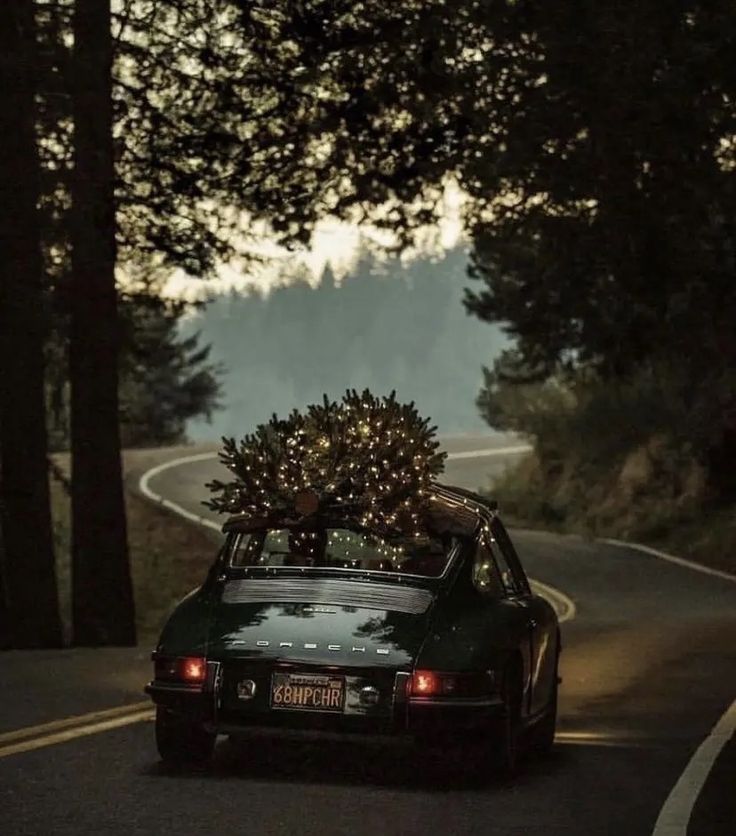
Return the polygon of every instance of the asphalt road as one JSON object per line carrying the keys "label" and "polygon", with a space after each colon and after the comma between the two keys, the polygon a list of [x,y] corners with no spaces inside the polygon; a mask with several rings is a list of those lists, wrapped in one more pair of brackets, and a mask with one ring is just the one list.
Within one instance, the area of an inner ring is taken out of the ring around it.
{"label": "asphalt road", "polygon": [[[553,755],[529,762],[515,784],[488,783],[460,753],[418,762],[409,748],[367,746],[351,742],[311,743],[254,739],[243,749],[219,743],[213,768],[206,772],[167,773],[157,761],[150,722],[140,720],[37,749],[4,755],[2,731],[138,699],[146,666],[143,651],[6,654],[0,701],[0,829],[3,834],[371,834],[576,834],[580,836],[652,834],[661,809],[692,755],[736,696],[736,584],[677,566],[633,550],[541,533],[516,531],[513,536],[529,574],[566,592],[577,604],[576,618],[564,625],[560,731]],[[723,750],[695,806],[688,833],[699,836],[736,835],[736,759],[733,742]],[[200,515],[203,484],[219,467],[213,460],[200,460],[163,471],[149,480],[149,489]],[[445,481],[477,489],[504,460],[500,457],[460,458],[449,463]],[[448,448],[461,453],[489,446],[483,439],[449,440]],[[674,836],[684,829],[660,830],[656,836]]]}

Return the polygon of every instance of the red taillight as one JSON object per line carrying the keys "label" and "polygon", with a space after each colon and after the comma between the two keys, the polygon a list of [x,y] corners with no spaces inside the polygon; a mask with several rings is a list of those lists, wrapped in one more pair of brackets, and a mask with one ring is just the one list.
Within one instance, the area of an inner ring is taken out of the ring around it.
{"label": "red taillight", "polygon": [[185,681],[194,683],[197,682],[204,682],[206,675],[206,660],[201,657],[190,657],[180,660],[180,672],[181,678]]}
{"label": "red taillight", "polygon": [[493,680],[490,674],[486,672],[478,673],[451,673],[422,670],[417,670],[412,675],[409,690],[411,696],[424,697],[476,697],[487,696],[492,689]]}
{"label": "red taillight", "polygon": [[178,683],[184,682],[190,684],[200,684],[205,682],[207,673],[207,665],[205,657],[165,657],[155,656],[155,680]]}
{"label": "red taillight", "polygon": [[434,672],[418,670],[413,673],[411,684],[411,695],[428,696],[436,694],[439,688],[439,678]]}

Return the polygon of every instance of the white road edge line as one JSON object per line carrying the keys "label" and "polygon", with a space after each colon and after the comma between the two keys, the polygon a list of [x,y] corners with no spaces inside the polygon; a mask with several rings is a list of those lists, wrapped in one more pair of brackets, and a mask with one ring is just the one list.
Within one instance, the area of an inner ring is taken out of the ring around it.
{"label": "white road edge line", "polygon": [[699,746],[667,798],[660,812],[651,836],[686,836],[688,824],[697,799],[720,752],[736,731],[736,699],[721,717],[708,736]]}
{"label": "white road edge line", "polygon": [[576,605],[572,599],[559,589],[534,579],[530,579],[530,584],[539,594],[550,602],[555,610],[560,624],[573,620],[575,618],[577,611]]}
{"label": "white road edge line", "polygon": [[734,583],[736,583],[736,575],[728,572],[705,566],[696,563],[688,560],[642,544],[623,541],[611,538],[596,539],[596,542],[617,547],[627,548],[647,554],[682,567]]}
{"label": "white road edge line", "polygon": [[149,483],[152,478],[165,471],[184,464],[217,458],[217,451],[182,457],[165,462],[146,471],[140,478],[138,486],[141,493],[149,499],[167,508],[173,512],[187,519],[221,532],[221,526],[206,518],[191,512],[176,503],[170,501],[151,489]]}
{"label": "white road edge line", "polygon": [[502,455],[513,455],[531,451],[533,448],[529,445],[524,444],[520,445],[510,446],[499,448],[489,448],[451,453],[448,453],[447,460],[456,460],[477,458],[492,457]]}

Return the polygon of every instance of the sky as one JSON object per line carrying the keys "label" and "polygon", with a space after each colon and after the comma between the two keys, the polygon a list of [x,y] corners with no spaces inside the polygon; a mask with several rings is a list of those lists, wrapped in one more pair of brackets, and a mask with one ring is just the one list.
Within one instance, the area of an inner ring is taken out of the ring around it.
{"label": "sky", "polygon": [[[187,435],[196,440],[211,440],[222,435],[240,435],[275,412],[282,414],[320,399],[324,391],[337,398],[346,387],[368,388],[385,394],[395,388],[401,400],[412,401],[444,432],[476,432],[486,428],[474,403],[482,382],[482,365],[489,364],[505,342],[498,329],[467,315],[461,302],[466,284],[463,261],[462,192],[451,184],[446,187],[439,224],[419,231],[414,249],[404,252],[399,262],[385,259],[385,249],[393,244],[391,234],[373,227],[326,219],[317,225],[310,247],[296,253],[277,246],[264,233],[257,249],[268,262],[245,273],[233,265],[220,265],[215,279],[205,281],[179,273],[172,275],[164,292],[178,297],[211,299],[211,305],[190,314],[187,327],[212,346],[211,359],[223,367],[222,407],[209,420],[190,421]],[[385,264],[394,288],[382,292],[340,283],[350,275],[360,283],[374,281],[352,269],[367,250],[378,264]],[[412,292],[397,285],[417,282],[449,282],[446,295],[434,296],[434,312],[414,310]],[[319,310],[298,292],[294,279],[306,277],[315,290],[329,265],[343,303],[322,287],[315,298]],[[347,336],[331,315],[357,304],[363,305],[361,320]],[[235,290],[248,297],[248,288],[256,288],[269,299],[268,305],[230,302],[226,291]],[[387,303],[406,324],[396,329],[381,330]],[[292,286],[305,307],[291,305],[277,288]],[[300,349],[294,354],[294,333],[305,331]],[[261,311],[256,322],[249,317],[250,309]],[[331,368],[329,379],[322,373],[325,367]]]}
{"label": "sky", "polygon": [[[372,226],[360,226],[332,218],[326,218],[317,225],[310,248],[295,252],[274,244],[264,229],[258,237],[254,250],[266,259],[266,264],[252,268],[245,274],[240,267],[222,263],[217,269],[217,277],[210,280],[187,276],[183,271],[175,271],[164,285],[163,295],[193,299],[202,298],[231,289],[242,290],[253,287],[266,292],[275,285],[282,284],[302,268],[313,283],[317,283],[326,266],[330,266],[338,281],[349,272],[362,248],[377,249],[391,244],[391,235]],[[449,182],[445,189],[440,224],[436,227],[425,228],[419,235],[417,249],[404,252],[403,259],[410,260],[418,254],[434,253],[439,255],[457,245],[463,237],[462,218],[463,194],[455,184]]]}

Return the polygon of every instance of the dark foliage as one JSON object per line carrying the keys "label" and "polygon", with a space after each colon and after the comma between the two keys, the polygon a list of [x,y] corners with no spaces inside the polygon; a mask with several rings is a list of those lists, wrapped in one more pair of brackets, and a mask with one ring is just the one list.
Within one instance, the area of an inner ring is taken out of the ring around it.
{"label": "dark foliage", "polygon": [[[186,442],[186,422],[192,419],[208,420],[219,406],[221,367],[209,360],[210,346],[202,344],[198,333],[192,332],[185,336],[180,334],[182,318],[192,307],[181,301],[165,299],[142,290],[136,293],[125,293],[119,300],[121,335],[119,363],[119,382],[121,441],[123,447],[164,446]],[[65,347],[66,339],[62,331],[47,345],[47,398],[49,405],[49,434],[53,450],[67,450],[69,445],[69,403],[68,371]],[[64,323],[57,320],[60,329]]]}
{"label": "dark foliage", "polygon": [[[431,217],[442,178],[454,174],[470,197],[467,220],[475,235],[475,271],[489,289],[469,296],[469,307],[483,319],[507,323],[527,367],[548,372],[559,363],[594,362],[607,373],[619,374],[661,345],[685,358],[703,344],[712,358],[736,356],[730,323],[734,322],[734,145],[736,77],[730,57],[736,48],[736,21],[729,3],[664,4],[649,0],[626,9],[608,0],[583,11],[530,1],[353,3],[348,0],[251,0],[238,4],[252,92],[269,101],[268,116],[249,140],[255,159],[267,161],[268,177],[255,168],[249,171],[258,208],[271,211],[284,237],[307,237],[311,222],[326,210],[347,216],[381,204],[380,220],[402,233]],[[229,95],[246,100],[237,80],[227,82]]]}
{"label": "dark foliage", "polygon": [[122,441],[124,447],[169,445],[186,442],[186,422],[194,417],[208,419],[219,404],[220,387],[218,379],[222,369],[209,361],[210,345],[201,346],[198,333],[182,338],[179,333],[180,319],[188,306],[180,302],[170,301],[145,295],[124,297],[121,310],[125,333],[124,347],[121,358],[121,378],[120,393]]}
{"label": "dark foliage", "polygon": [[[544,371],[590,361],[606,375],[626,374],[647,358],[665,354],[691,367],[693,377],[710,364],[735,365],[736,353],[733,324],[736,319],[736,238],[732,221],[736,208],[736,181],[733,167],[736,79],[731,57],[736,49],[736,18],[729,3],[666,4],[644,1],[623,9],[619,3],[603,2],[584,10],[531,3],[516,4],[529,18],[517,17],[514,39],[518,49],[538,55],[537,67],[526,70],[515,106],[503,112],[501,144],[484,159],[477,186],[490,193],[506,192],[509,199],[499,201],[492,221],[476,225],[475,274],[487,287],[469,298],[469,308],[484,319],[508,321],[526,365]],[[532,46],[524,47],[525,35],[532,33]]]}
{"label": "dark foliage", "polygon": [[241,211],[270,219],[284,241],[307,240],[315,221],[326,213],[356,218],[366,215],[405,236],[433,216],[444,177],[454,175],[469,195],[468,222],[475,235],[474,273],[487,287],[468,296],[468,307],[482,319],[504,323],[516,338],[525,373],[547,374],[559,365],[590,361],[607,374],[620,374],[659,347],[686,360],[703,347],[713,362],[734,362],[733,217],[734,52],[736,25],[728,3],[663,4],[648,0],[622,13],[618,3],[602,2],[583,13],[530,1],[355,3],[349,0],[162,1],[125,4],[115,21],[119,241],[124,253],[134,240],[140,252],[164,253],[169,261],[199,273],[232,249],[234,228],[246,229]]}

